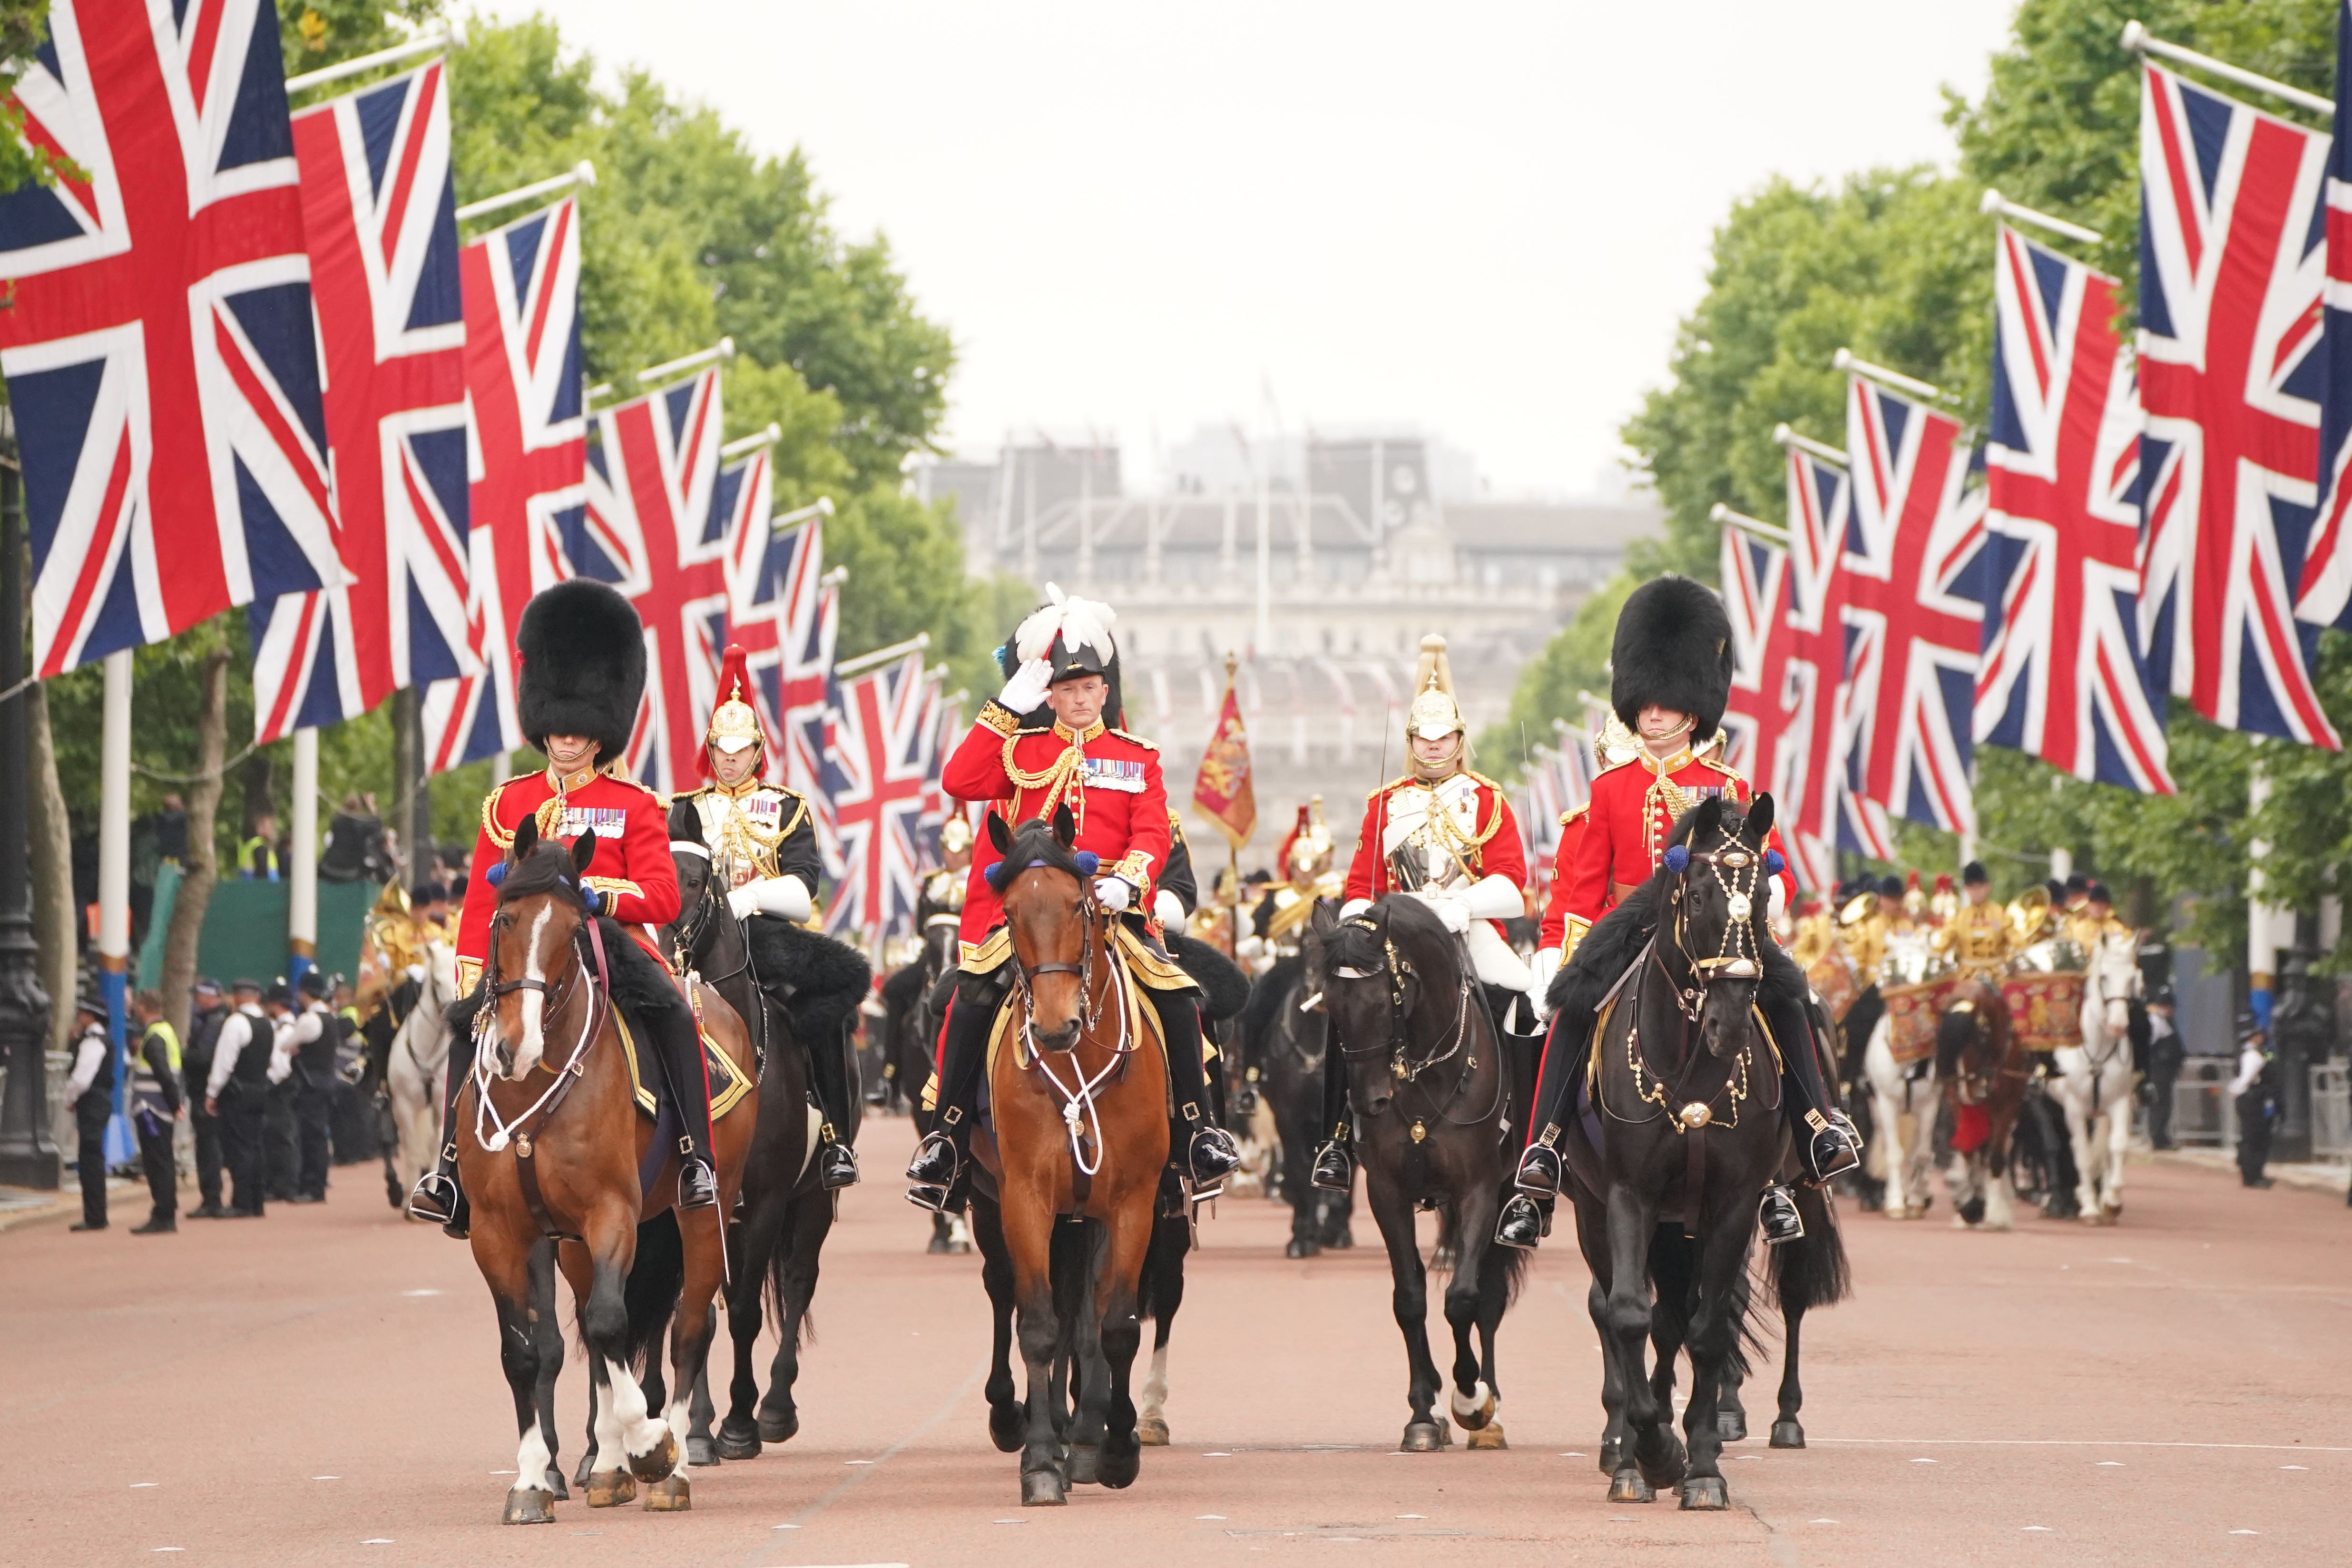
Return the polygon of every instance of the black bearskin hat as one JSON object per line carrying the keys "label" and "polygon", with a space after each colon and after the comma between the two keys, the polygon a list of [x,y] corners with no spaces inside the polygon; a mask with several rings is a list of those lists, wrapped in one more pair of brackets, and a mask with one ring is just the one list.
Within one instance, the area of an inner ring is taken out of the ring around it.
{"label": "black bearskin hat", "polygon": [[620,761],[635,722],[647,672],[642,624],[633,606],[614,588],[591,579],[572,579],[536,594],[523,610],[517,637],[521,662],[518,683],[519,718],[525,739],[541,750],[549,734],[584,734],[599,742],[601,763]]}
{"label": "black bearskin hat", "polygon": [[1638,733],[1640,711],[1652,704],[1692,716],[1692,744],[1698,745],[1717,733],[1726,707],[1734,669],[1730,623],[1721,602],[1712,591],[1692,579],[1670,573],[1641,584],[1627,599],[1617,619],[1611,658],[1611,703],[1620,721]]}

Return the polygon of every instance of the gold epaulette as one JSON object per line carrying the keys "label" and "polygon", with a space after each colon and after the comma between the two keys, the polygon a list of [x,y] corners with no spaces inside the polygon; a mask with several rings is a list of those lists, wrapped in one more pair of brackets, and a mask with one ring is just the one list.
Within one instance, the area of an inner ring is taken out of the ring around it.
{"label": "gold epaulette", "polygon": [[1485,786],[1500,790],[1501,786],[1493,779],[1468,768],[1461,769],[1462,774]]}
{"label": "gold epaulette", "polygon": [[1107,732],[1139,745],[1148,750],[1156,752],[1158,748],[1156,742],[1129,731],[1118,729],[1109,729]]}
{"label": "gold epaulette", "polygon": [[536,771],[512,776],[495,786],[484,797],[481,811],[481,826],[484,834],[495,847],[502,850],[511,847],[513,831],[501,826],[497,818],[495,805],[504,791],[515,784],[538,775]]}
{"label": "gold epaulette", "polygon": [[1564,828],[1589,814],[1590,807],[1589,804],[1562,813],[1559,819],[1559,825]]}
{"label": "gold epaulette", "polygon": [[1020,730],[1020,716],[1013,713],[992,698],[983,703],[975,721],[976,725],[985,727],[1003,735],[1011,736]]}

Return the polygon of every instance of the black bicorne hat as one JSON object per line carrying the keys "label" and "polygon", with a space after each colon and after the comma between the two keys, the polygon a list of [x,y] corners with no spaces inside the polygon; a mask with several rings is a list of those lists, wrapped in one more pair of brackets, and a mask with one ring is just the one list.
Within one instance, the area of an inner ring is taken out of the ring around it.
{"label": "black bicorne hat", "polygon": [[[1050,662],[1054,682],[1089,675],[1101,676],[1109,687],[1102,710],[1103,722],[1115,729],[1124,725],[1123,704],[1118,651],[1111,629],[1117,611],[1098,602],[1065,595],[1055,584],[1047,584],[1048,602],[1028,616],[997,654],[999,666],[1008,679],[1025,661],[1043,657]],[[1050,723],[1054,718],[1051,710],[1043,706],[1024,719],[1025,723]]]}
{"label": "black bicorne hat", "polygon": [[585,735],[599,742],[601,762],[619,761],[635,726],[646,679],[646,663],[642,624],[633,606],[614,588],[592,579],[572,579],[541,591],[523,608],[517,642],[522,661],[518,682],[519,716],[525,739],[539,750],[551,734]]}
{"label": "black bicorne hat", "polygon": [[1716,593],[1693,579],[1669,573],[1642,584],[1628,597],[1617,619],[1611,658],[1611,703],[1620,721],[1637,732],[1641,710],[1654,705],[1692,716],[1694,745],[1716,734],[1726,708],[1734,668],[1730,622]]}

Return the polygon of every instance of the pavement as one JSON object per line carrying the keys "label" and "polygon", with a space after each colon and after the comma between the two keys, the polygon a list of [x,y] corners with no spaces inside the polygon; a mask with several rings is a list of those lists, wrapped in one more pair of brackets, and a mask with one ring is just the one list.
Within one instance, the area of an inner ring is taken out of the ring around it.
{"label": "pavement", "polygon": [[[2352,1481],[2352,1219],[2339,1196],[2284,1187],[2260,1193],[2189,1163],[2134,1163],[2121,1224],[2108,1229],[2025,1217],[2010,1235],[1956,1232],[1944,1196],[1922,1223],[1846,1212],[1857,1297],[1807,1321],[1803,1452],[1766,1448],[1773,1370],[1750,1382],[1752,1440],[1727,1449],[1728,1512],[1611,1503],[1591,1455],[1601,1428],[1598,1352],[1570,1237],[1547,1245],[1501,1334],[1507,1451],[1398,1455],[1406,1378],[1383,1260],[1368,1217],[1353,1251],[1285,1261],[1285,1211],[1256,1198],[1223,1201],[1203,1222],[1171,1348],[1171,1447],[1149,1449],[1131,1489],[1076,1489],[1064,1510],[1018,1507],[1017,1459],[989,1446],[979,1393],[989,1334],[976,1258],[925,1256],[925,1225],[884,1179],[912,1139],[897,1121],[867,1126],[868,1184],[849,1194],[829,1248],[800,1391],[802,1434],[758,1459],[698,1472],[690,1514],[560,1504],[554,1526],[510,1530],[496,1523],[517,1447],[491,1314],[467,1248],[392,1215],[371,1168],[343,1171],[327,1205],[274,1208],[266,1220],[189,1222],[168,1238],[26,1226],[0,1237],[0,1418],[13,1435],[0,1564],[610,1564],[841,1565],[1331,1563],[1331,1543],[1383,1563],[1551,1564],[1638,1545],[1647,1564],[2341,1564]],[[586,1407],[576,1354],[560,1398],[569,1471]]]}

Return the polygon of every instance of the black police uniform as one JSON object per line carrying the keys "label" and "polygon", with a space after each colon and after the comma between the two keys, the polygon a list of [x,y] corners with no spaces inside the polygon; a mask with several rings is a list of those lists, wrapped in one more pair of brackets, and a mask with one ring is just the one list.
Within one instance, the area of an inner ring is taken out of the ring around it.
{"label": "black police uniform", "polygon": [[232,1010],[226,1002],[194,1012],[183,1054],[183,1077],[187,1089],[189,1120],[194,1138],[195,1171],[201,1205],[191,1212],[191,1217],[222,1217],[227,1212],[223,1205],[223,1152],[221,1118],[204,1110],[205,1087],[211,1074],[215,1046],[223,1025]]}
{"label": "black police uniform", "polygon": [[130,1056],[129,1100],[131,1123],[139,1140],[143,1172],[151,1189],[151,1217],[133,1234],[159,1234],[176,1230],[177,1205],[173,1128],[184,1101],[184,1091],[174,1057],[173,1030],[168,1023],[159,1020],[146,1026]]}
{"label": "black police uniform", "polygon": [[104,1145],[105,1131],[112,1112],[112,1096],[116,1079],[112,1044],[106,1023],[93,1021],[77,1035],[72,1082],[83,1085],[72,1101],[78,1134],[77,1163],[83,1205],[83,1220],[75,1229],[103,1229],[108,1224]]}
{"label": "black police uniform", "polygon": [[265,1158],[263,1146],[268,1088],[268,1074],[274,1042],[271,1023],[257,1005],[237,1007],[225,1022],[218,1037],[210,1082],[219,1108],[225,1160],[232,1184],[231,1215],[258,1217],[265,1214]]}

